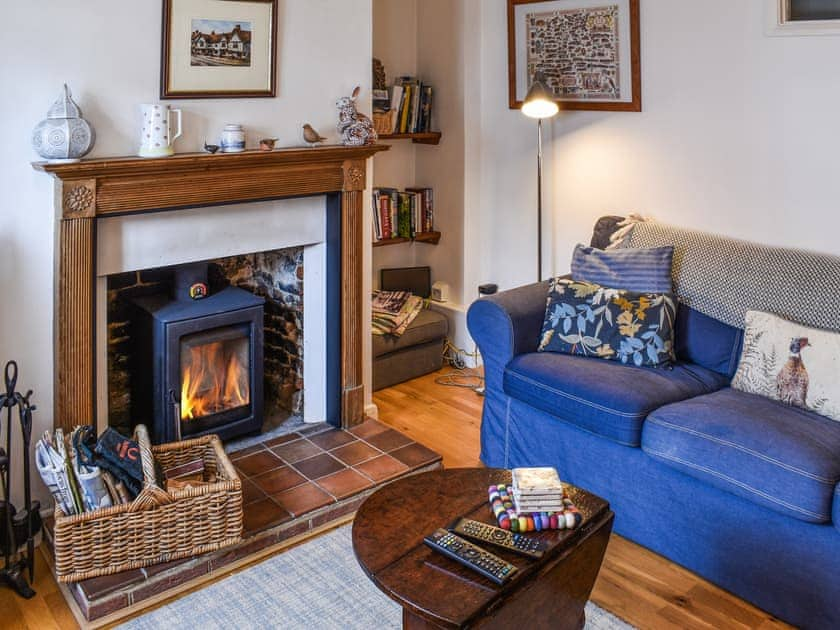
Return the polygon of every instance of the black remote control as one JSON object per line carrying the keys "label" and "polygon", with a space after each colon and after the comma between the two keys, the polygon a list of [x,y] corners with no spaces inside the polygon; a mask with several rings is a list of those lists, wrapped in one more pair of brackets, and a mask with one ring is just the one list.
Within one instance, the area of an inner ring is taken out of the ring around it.
{"label": "black remote control", "polygon": [[426,545],[484,576],[499,585],[505,584],[517,570],[515,566],[473,544],[457,535],[444,529],[438,529],[432,534],[423,538]]}
{"label": "black remote control", "polygon": [[541,558],[547,545],[542,541],[520,534],[515,533],[481,522],[465,518],[460,518],[452,529],[453,532],[460,535],[478,542],[491,544],[510,551],[535,559]]}

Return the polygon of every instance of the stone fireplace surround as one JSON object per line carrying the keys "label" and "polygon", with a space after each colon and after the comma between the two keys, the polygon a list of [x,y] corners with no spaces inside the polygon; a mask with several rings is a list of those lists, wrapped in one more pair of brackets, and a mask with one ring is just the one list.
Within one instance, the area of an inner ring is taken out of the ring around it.
{"label": "stone fireplace surround", "polygon": [[[327,215],[332,207],[338,219],[334,235],[327,229],[326,240],[335,239],[340,258],[339,323],[341,345],[337,378],[338,402],[335,422],[346,428],[360,423],[364,417],[364,386],[362,369],[363,333],[362,255],[365,247],[363,193],[366,183],[366,158],[388,148],[387,144],[361,147],[326,147],[217,155],[187,154],[155,159],[115,158],[86,160],[73,164],[34,163],[33,167],[54,176],[57,215],[57,263],[55,312],[55,426],[70,429],[73,425],[96,418],[98,373],[96,365],[96,313],[102,306],[97,297],[97,261],[99,249],[112,244],[99,236],[101,219],[217,205],[324,195]],[[132,244],[122,241],[120,247]]]}

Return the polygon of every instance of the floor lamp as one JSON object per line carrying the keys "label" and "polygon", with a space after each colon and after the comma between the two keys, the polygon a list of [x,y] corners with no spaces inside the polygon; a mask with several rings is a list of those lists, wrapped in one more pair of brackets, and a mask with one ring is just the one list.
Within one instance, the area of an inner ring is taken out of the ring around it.
{"label": "floor lamp", "polygon": [[542,281],[542,120],[556,115],[559,110],[554,95],[545,84],[545,78],[543,73],[539,71],[534,74],[532,84],[522,104],[521,111],[527,116],[538,120],[537,174],[537,281]]}

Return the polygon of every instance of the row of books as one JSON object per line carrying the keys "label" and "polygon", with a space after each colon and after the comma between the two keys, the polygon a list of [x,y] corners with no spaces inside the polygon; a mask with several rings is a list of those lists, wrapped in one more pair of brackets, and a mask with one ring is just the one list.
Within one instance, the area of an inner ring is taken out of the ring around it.
{"label": "row of books", "polygon": [[374,94],[374,112],[395,112],[393,133],[418,133],[431,131],[432,107],[432,87],[424,84],[414,77],[404,76],[396,79],[394,84],[390,90],[390,94]]}
{"label": "row of books", "polygon": [[432,188],[412,188],[402,191],[392,188],[374,188],[372,195],[372,209],[374,232],[374,240],[378,241],[397,237],[414,238],[417,233],[434,231],[434,196]]}

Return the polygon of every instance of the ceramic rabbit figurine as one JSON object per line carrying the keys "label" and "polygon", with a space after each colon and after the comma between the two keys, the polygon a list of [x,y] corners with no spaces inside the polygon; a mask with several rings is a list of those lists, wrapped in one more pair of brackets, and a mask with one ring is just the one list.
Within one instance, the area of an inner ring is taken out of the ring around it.
{"label": "ceramic rabbit figurine", "polygon": [[343,146],[360,146],[375,143],[378,138],[371,119],[364,114],[358,112],[356,108],[356,100],[360,92],[360,87],[357,86],[350,97],[341,97],[336,104],[339,114],[339,121],[337,127]]}

